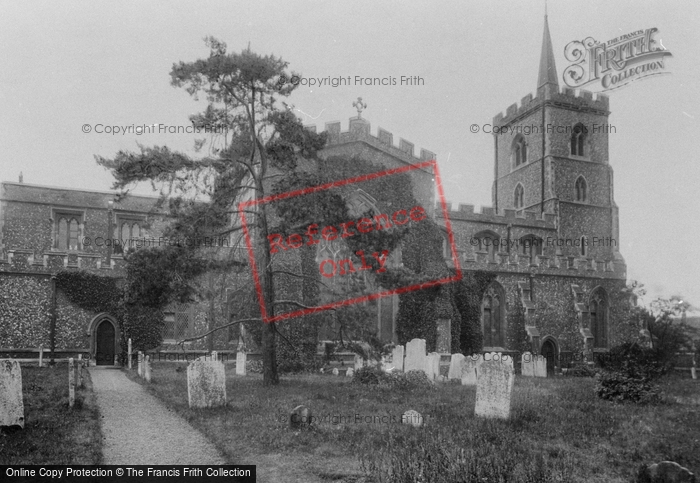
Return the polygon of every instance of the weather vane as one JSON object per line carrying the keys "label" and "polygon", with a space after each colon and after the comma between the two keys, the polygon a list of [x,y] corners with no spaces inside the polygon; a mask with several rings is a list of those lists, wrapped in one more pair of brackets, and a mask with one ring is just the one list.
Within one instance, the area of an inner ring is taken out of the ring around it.
{"label": "weather vane", "polygon": [[361,111],[367,108],[367,104],[363,102],[361,97],[358,97],[357,101],[354,101],[352,105],[357,109],[358,113],[358,119],[361,119]]}

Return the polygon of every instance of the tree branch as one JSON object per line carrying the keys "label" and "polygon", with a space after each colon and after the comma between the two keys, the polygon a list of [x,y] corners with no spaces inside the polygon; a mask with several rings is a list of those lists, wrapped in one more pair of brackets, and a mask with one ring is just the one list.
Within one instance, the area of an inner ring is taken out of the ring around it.
{"label": "tree branch", "polygon": [[194,341],[199,340],[217,331],[227,327],[245,322],[254,321],[262,321],[262,318],[251,318],[249,319],[244,319],[232,322],[216,327],[202,335],[190,338],[187,338],[177,342],[177,345],[182,345],[186,342]]}

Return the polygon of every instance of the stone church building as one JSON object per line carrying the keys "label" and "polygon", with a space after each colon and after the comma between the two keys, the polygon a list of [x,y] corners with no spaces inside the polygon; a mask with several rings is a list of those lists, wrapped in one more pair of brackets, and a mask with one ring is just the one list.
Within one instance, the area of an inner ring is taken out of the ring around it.
{"label": "stone church building", "polygon": [[[546,16],[536,91],[494,117],[493,206],[475,214],[473,205],[460,205],[447,212],[453,230],[459,263],[465,276],[487,273],[492,280],[482,293],[476,294],[485,351],[531,351],[548,356],[550,367],[561,366],[568,355],[595,353],[640,336],[640,328],[626,321],[631,302],[626,287],[626,264],[620,252],[618,209],[613,196],[613,172],[608,155],[608,97],[559,86]],[[0,187],[0,356],[15,355],[53,343],[57,352],[84,353],[99,362],[112,364],[121,347],[119,322],[109,313],[96,313],[76,307],[56,288],[52,276],[61,270],[84,270],[115,278],[123,277],[121,252],[103,242],[115,238],[125,240],[160,236],[162,219],[152,214],[156,198],[132,196],[117,201],[113,193],[5,182]],[[370,123],[360,115],[350,120],[348,131],[342,131],[339,122],[327,123],[328,143],[319,156],[356,156],[391,169],[434,159],[436,154],[424,149],[416,156],[414,144],[401,138],[395,147],[392,132],[379,128],[376,136],[370,133]],[[203,316],[200,308],[177,304],[167,308],[164,338],[168,343],[197,332]],[[444,213],[435,198],[433,175],[427,170],[417,170],[411,173],[415,199],[429,209],[429,215],[444,227]],[[375,301],[377,335],[385,342],[397,342],[398,295]],[[455,268],[445,230],[443,256],[449,267]],[[491,169],[491,164],[485,161],[469,169]],[[219,349],[235,348],[237,341],[226,341]],[[318,339],[330,339],[333,334],[322,331]],[[450,333],[449,320],[441,333]]]}

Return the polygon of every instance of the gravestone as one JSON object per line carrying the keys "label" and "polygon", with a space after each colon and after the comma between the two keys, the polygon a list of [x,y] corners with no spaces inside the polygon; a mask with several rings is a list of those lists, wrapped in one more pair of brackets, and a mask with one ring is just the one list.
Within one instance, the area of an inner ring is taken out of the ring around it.
{"label": "gravestone", "polygon": [[337,368],[333,368],[332,373],[334,376],[338,376],[339,374],[339,372]]}
{"label": "gravestone", "polygon": [[392,364],[396,370],[400,371],[404,371],[404,345],[397,345],[392,351]]}
{"label": "gravestone", "polygon": [[423,339],[414,339],[406,344],[406,355],[404,363],[404,371],[408,372],[413,370],[426,371],[426,341]]}
{"label": "gravestone", "polygon": [[143,377],[143,353],[142,351],[138,351],[138,353],[137,358],[138,356],[137,364],[138,362],[137,368],[137,372],[139,377]]}
{"label": "gravestone", "polygon": [[148,354],[146,357],[145,355],[144,368],[144,378],[149,384],[151,381],[151,366],[150,357]]}
{"label": "gravestone", "polygon": [[246,374],[247,353],[243,351],[237,351],[236,356],[236,375],[241,375],[245,376]]}
{"label": "gravestone", "polygon": [[290,414],[289,422],[290,428],[294,430],[298,430],[309,427],[312,421],[312,414],[309,408],[303,405],[299,405],[292,410]]}
{"label": "gravestone", "polygon": [[686,468],[681,466],[677,463],[669,461],[662,461],[662,462],[643,467],[639,471],[637,479],[637,483],[696,483],[695,475]]}
{"label": "gravestone", "polygon": [[696,367],[692,367],[691,370],[691,378],[695,380],[696,378],[697,380],[696,371]]}
{"label": "gravestone", "polygon": [[448,375],[448,380],[461,380],[462,376],[462,362],[465,357],[463,354],[456,353],[458,354],[452,354],[450,364]]}
{"label": "gravestone", "polygon": [[69,357],[68,364],[68,375],[69,397],[69,407],[73,408],[75,400],[75,374],[74,359]]}
{"label": "gravestone", "polygon": [[536,355],[534,361],[534,377],[542,377],[547,378],[547,358],[542,355]]}
{"label": "gravestone", "polygon": [[346,372],[346,377],[353,377],[354,375],[354,369],[352,368],[348,368]]}
{"label": "gravestone", "polygon": [[363,366],[363,359],[360,355],[356,354],[355,353],[354,360],[354,369],[357,370],[361,369]]}
{"label": "gravestone", "polygon": [[420,427],[423,423],[423,419],[421,414],[414,410],[409,410],[402,414],[402,424],[406,424],[411,425],[414,427]]}
{"label": "gravestone", "polygon": [[187,366],[188,401],[191,408],[215,407],[226,405],[226,385],[224,363],[217,361],[207,361],[202,358],[198,358]]}
{"label": "gravestone", "polygon": [[437,380],[440,372],[440,362],[441,356],[438,352],[433,352],[427,355],[426,362],[426,374],[430,380]]}
{"label": "gravestone", "polygon": [[5,359],[0,361],[0,427],[17,427],[24,428],[24,413],[21,368],[19,362]]}
{"label": "gravestone", "polygon": [[43,351],[44,353],[43,345],[39,347],[39,367],[43,367]]}
{"label": "gravestone", "polygon": [[212,351],[211,354],[211,360],[213,361],[217,361],[218,359],[218,352],[216,351]]}
{"label": "gravestone", "polygon": [[461,363],[462,368],[461,379],[461,384],[464,385],[475,386],[477,383],[477,377],[479,366],[484,362],[482,354],[476,354],[469,356],[465,356]]}
{"label": "gravestone", "polygon": [[514,374],[512,358],[508,358],[508,361],[498,360],[486,360],[478,367],[477,376],[477,387],[476,396],[475,415],[490,418],[510,419],[511,398],[514,379]]}
{"label": "gravestone", "polygon": [[524,352],[521,356],[521,372],[522,376],[529,377],[534,377],[535,367],[534,358],[532,353],[528,352]]}

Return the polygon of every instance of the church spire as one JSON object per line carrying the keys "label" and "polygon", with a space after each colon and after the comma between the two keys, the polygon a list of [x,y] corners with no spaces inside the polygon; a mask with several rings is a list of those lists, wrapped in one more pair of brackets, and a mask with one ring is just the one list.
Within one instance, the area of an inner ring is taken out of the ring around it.
{"label": "church spire", "polygon": [[545,17],[544,30],[540,61],[538,83],[537,88],[538,90],[545,85],[549,84],[558,88],[558,84],[556,68],[551,38],[548,25],[547,15],[545,12]]}

